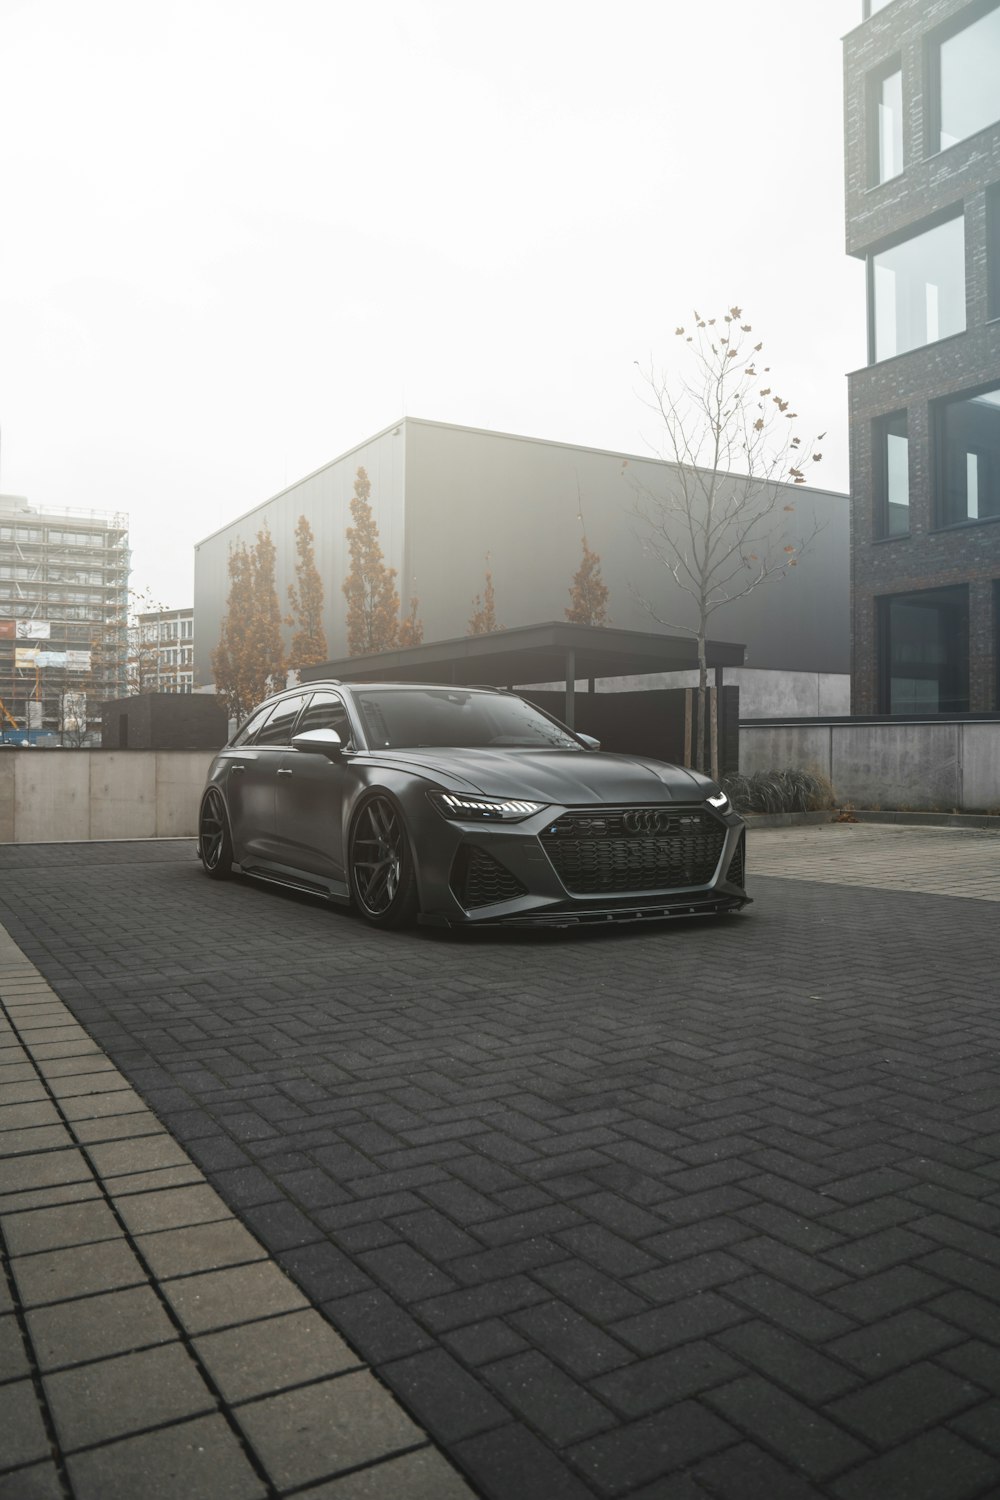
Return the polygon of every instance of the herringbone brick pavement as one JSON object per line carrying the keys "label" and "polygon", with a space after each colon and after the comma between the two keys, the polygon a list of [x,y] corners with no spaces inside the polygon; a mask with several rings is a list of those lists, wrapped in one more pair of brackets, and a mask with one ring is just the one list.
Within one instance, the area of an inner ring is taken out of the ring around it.
{"label": "herringbone brick pavement", "polygon": [[[1000,945],[991,901],[750,874],[756,905],[741,917],[608,933],[375,934],[349,915],[262,887],[207,883],[185,844],[5,847],[0,915],[11,934],[265,1245],[490,1500],[631,1496],[636,1500],[795,1500],[971,1500],[1000,1494]],[[865,879],[877,880],[876,845]],[[892,829],[894,857],[907,831]]]}

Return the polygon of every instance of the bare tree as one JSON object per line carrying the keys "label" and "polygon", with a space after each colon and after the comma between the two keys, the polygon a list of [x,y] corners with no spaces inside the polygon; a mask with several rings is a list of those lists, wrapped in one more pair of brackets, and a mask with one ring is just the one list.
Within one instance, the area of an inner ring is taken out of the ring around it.
{"label": "bare tree", "polygon": [[717,612],[796,566],[822,526],[812,523],[804,535],[796,533],[789,486],[806,483],[806,470],[823,457],[815,445],[825,434],[804,443],[794,430],[795,410],[770,384],[770,367],[761,364],[762,341],[754,341],[752,327],[736,305],[719,318],[704,319],[695,311],[693,329],[676,328],[685,355],[676,370],[666,374],[651,364],[640,369],[647,391],[646,403],[659,419],[661,437],[654,451],[669,464],[657,487],[635,479],[633,509],[643,549],[664,567],[678,590],[694,602],[690,612],[677,600],[666,606],[633,589],[641,605],[658,623],[696,637],[699,667],[696,766],[704,769],[707,669],[706,646],[710,622]]}

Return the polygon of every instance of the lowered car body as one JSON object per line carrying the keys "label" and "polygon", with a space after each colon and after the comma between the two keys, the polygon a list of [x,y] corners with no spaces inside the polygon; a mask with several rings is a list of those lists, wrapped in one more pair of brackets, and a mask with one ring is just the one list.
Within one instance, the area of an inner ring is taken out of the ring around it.
{"label": "lowered car body", "polygon": [[603,753],[517,695],[497,690],[411,684],[315,682],[274,696],[253,713],[213,762],[201,803],[198,848],[206,872],[216,879],[240,872],[351,904],[372,924],[398,927],[414,920],[435,925],[566,926],[714,914],[744,907],[744,825],[714,781],[658,760]]}

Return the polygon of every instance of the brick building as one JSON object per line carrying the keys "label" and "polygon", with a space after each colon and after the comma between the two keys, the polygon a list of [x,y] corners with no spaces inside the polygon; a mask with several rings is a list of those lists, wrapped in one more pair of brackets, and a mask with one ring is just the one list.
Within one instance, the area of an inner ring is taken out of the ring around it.
{"label": "brick building", "polygon": [[850,376],[852,531],[852,705],[854,713],[939,714],[1000,709],[1000,143],[1000,0],[866,0],[864,22],[845,39],[846,226],[848,251],[868,263],[869,365]]}

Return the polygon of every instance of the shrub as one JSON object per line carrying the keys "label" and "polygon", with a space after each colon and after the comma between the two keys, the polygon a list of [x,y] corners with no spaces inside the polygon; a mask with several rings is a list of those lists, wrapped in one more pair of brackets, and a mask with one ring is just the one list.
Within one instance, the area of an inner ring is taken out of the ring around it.
{"label": "shrub", "polygon": [[744,813],[774,813],[816,811],[832,808],[834,801],[834,792],[829,780],[823,775],[793,768],[783,770],[757,771],[747,776],[738,774],[723,779],[722,784],[737,811]]}

